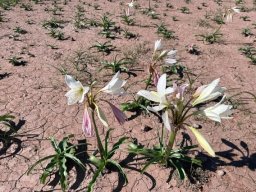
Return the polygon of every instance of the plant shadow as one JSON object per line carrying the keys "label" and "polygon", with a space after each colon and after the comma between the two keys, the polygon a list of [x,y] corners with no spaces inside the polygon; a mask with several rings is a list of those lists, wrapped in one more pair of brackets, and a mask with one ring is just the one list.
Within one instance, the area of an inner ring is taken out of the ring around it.
{"label": "plant shadow", "polygon": [[222,138],[221,140],[223,144],[224,144],[231,149],[229,149],[224,151],[216,152],[216,156],[218,156],[213,159],[210,159],[212,163],[208,164],[207,161],[205,164],[211,165],[209,166],[205,166],[211,171],[216,171],[219,165],[220,166],[224,166],[243,167],[248,167],[251,171],[255,171],[256,169],[256,153],[250,153],[249,147],[248,146],[244,141],[240,141],[240,146],[238,146],[231,142],[227,140]]}
{"label": "plant shadow", "polygon": [[[0,148],[0,159],[6,158],[11,156],[15,156],[22,148],[21,146],[22,142],[18,137],[22,135],[15,134],[22,128],[22,127],[25,123],[25,120],[20,119],[17,124],[11,120],[6,120],[4,124],[5,126],[9,127],[9,130],[6,131],[0,130],[0,143],[2,143],[2,145]],[[14,145],[16,145],[15,150],[11,152],[8,152],[8,150]],[[7,156],[3,156],[8,153],[6,152],[11,153]],[[1,157],[2,156],[4,157]]]}

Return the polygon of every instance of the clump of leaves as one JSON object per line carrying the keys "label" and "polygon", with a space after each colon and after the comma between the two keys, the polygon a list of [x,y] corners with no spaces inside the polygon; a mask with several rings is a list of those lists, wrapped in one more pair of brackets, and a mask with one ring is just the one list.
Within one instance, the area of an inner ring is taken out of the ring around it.
{"label": "clump of leaves", "polygon": [[249,58],[252,63],[252,64],[256,64],[256,48],[252,46],[245,46],[239,49],[243,54],[244,55],[248,58]]}
{"label": "clump of leaves", "polygon": [[106,53],[107,55],[111,53],[115,48],[110,42],[111,41],[109,41],[102,43],[98,42],[94,45],[90,47],[90,49],[92,48],[96,48],[98,52]]}
{"label": "clump of leaves", "polygon": [[240,16],[240,20],[241,19],[244,21],[250,21],[250,17],[248,16]]}
{"label": "clump of leaves", "polygon": [[122,111],[127,111],[140,113],[142,112],[147,113],[149,112],[147,108],[149,105],[150,107],[150,101],[149,101],[142,97],[138,97],[137,100],[135,97],[134,100],[124,103],[121,104],[121,107]]}
{"label": "clump of leaves", "polygon": [[12,56],[14,57],[12,57],[7,60],[9,60],[9,64],[10,63],[14,66],[25,66],[27,63],[28,62],[22,59],[24,58],[20,57]]}
{"label": "clump of leaves", "polygon": [[24,3],[19,7],[24,8],[25,11],[33,11],[33,9],[32,4],[28,3]]}
{"label": "clump of leaves", "polygon": [[125,15],[127,14],[121,16],[121,18],[123,23],[127,25],[132,26],[135,24],[135,20],[134,19],[131,15]]}
{"label": "clump of leaves", "polygon": [[159,25],[155,25],[157,26],[157,34],[161,35],[162,36],[167,39],[174,39],[176,38],[174,34],[176,32],[167,29],[167,28],[163,23]]}
{"label": "clump of leaves", "polygon": [[181,78],[183,78],[184,74],[184,72],[186,69],[186,67],[180,64],[176,64],[178,63],[175,64],[170,66],[165,66],[163,70],[164,72],[171,75],[173,74],[177,75]]}
{"label": "clump of leaves", "polygon": [[42,25],[44,28],[48,29],[52,29],[63,28],[62,24],[63,22],[64,21],[54,18],[49,19],[51,20],[45,20]]}
{"label": "clump of leaves", "polygon": [[51,29],[49,33],[51,37],[52,37],[58,40],[63,40],[67,39],[64,34],[65,33],[61,31],[56,29]]}
{"label": "clump of leaves", "polygon": [[117,73],[118,71],[123,72],[129,72],[129,70],[126,66],[129,64],[131,64],[131,60],[126,58],[123,58],[119,59],[118,60],[117,55],[116,55],[113,61],[104,61],[100,63],[104,66],[99,70],[106,69],[112,69],[113,74],[114,73]]}
{"label": "clump of leaves", "polygon": [[14,27],[14,32],[20,34],[27,34],[28,32],[24,29],[20,27],[16,27],[15,29]]}
{"label": "clump of leaves", "polygon": [[0,115],[0,123],[5,125],[6,126],[10,127],[10,126],[9,122],[15,118],[14,116],[7,114],[3,115]]}
{"label": "clump of leaves", "polygon": [[244,35],[246,37],[252,36],[253,34],[250,28],[246,28],[242,29],[242,35]]}
{"label": "clump of leaves", "polygon": [[77,158],[75,153],[76,151],[76,146],[70,144],[68,141],[70,137],[74,137],[71,135],[67,137],[62,138],[64,139],[58,143],[57,142],[53,137],[50,138],[52,147],[54,148],[55,152],[55,154],[47,156],[39,160],[34,164],[31,166],[27,172],[27,174],[30,174],[33,169],[38,165],[45,161],[50,160],[50,161],[46,166],[41,176],[40,177],[40,181],[43,185],[44,184],[46,183],[46,179],[52,174],[57,171],[60,177],[60,184],[63,191],[66,191],[68,186],[68,172],[67,165],[68,161],[73,161],[71,162],[78,164],[82,169],[86,169],[82,162]]}
{"label": "clump of leaves", "polygon": [[190,14],[191,13],[188,7],[182,7],[181,6],[180,11],[185,14]]}
{"label": "clump of leaves", "polygon": [[219,10],[214,16],[212,20],[216,22],[216,23],[220,25],[225,24],[224,20],[223,13]]}
{"label": "clump of leaves", "polygon": [[127,29],[124,29],[123,32],[124,32],[124,36],[126,39],[130,39],[138,37],[137,36],[137,35],[131,32]]}
{"label": "clump of leaves", "polygon": [[255,48],[252,46],[243,46],[245,47],[241,47],[239,50],[247,57],[250,57],[254,55],[256,55],[256,48]]}
{"label": "clump of leaves", "polygon": [[119,163],[111,159],[119,148],[120,148],[120,145],[124,143],[128,138],[126,137],[121,137],[117,142],[113,144],[113,146],[111,150],[109,150],[109,140],[110,132],[114,129],[109,129],[106,134],[105,138],[104,147],[102,144],[102,151],[101,158],[99,158],[95,156],[97,154],[90,156],[90,160],[97,168],[96,172],[94,174],[92,179],[88,185],[87,190],[87,192],[91,192],[97,179],[101,174],[107,166],[114,167],[118,169],[121,174],[124,178],[125,179],[125,183],[128,183],[127,177],[123,169]]}
{"label": "clump of leaves", "polygon": [[84,11],[85,13],[84,7],[83,7],[79,5],[76,7],[76,11],[74,20],[74,24],[77,29],[81,29],[88,28],[88,24],[87,19],[85,16]]}
{"label": "clump of leaves", "polygon": [[18,5],[18,2],[21,0],[0,0],[0,7],[4,9],[5,10],[10,10],[13,5],[14,7],[17,3]]}
{"label": "clump of leaves", "polygon": [[142,14],[144,14],[150,17],[152,18],[150,19],[159,19],[158,15],[159,17],[159,14],[155,12],[155,10],[149,7],[149,8],[144,9],[142,10]]}
{"label": "clump of leaves", "polygon": [[220,40],[223,35],[223,34],[219,32],[220,30],[220,28],[218,28],[218,29],[211,33],[199,35],[196,35],[202,38],[200,40],[206,43],[212,44],[220,41]]}

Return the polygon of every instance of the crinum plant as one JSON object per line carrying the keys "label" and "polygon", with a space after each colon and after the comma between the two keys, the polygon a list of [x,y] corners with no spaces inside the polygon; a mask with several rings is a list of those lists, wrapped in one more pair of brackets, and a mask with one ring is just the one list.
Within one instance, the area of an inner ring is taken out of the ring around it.
{"label": "crinum plant", "polygon": [[180,146],[180,148],[176,149],[174,143],[175,143],[177,134],[183,130],[188,130],[192,132],[200,145],[209,154],[214,157],[215,153],[211,146],[199,131],[195,128],[191,126],[192,117],[199,116],[205,116],[214,121],[219,122],[223,119],[229,119],[230,117],[232,106],[224,104],[225,96],[223,96],[220,102],[213,106],[207,107],[210,102],[223,95],[225,88],[218,85],[219,79],[214,80],[210,84],[199,87],[194,94],[186,90],[188,86],[188,84],[178,85],[174,82],[172,87],[166,87],[167,83],[167,75],[163,74],[159,79],[157,86],[157,91],[140,90],[137,94],[154,103],[154,104],[148,107],[148,109],[156,114],[161,118],[163,126],[160,134],[159,135],[159,145],[153,147],[152,149],[139,146],[132,143],[129,146],[129,151],[142,156],[147,160],[142,170],[143,172],[151,163],[157,163],[162,164],[165,166],[172,166],[177,169],[180,177],[182,179],[186,178],[185,170],[181,164],[185,162],[193,164],[201,165],[201,161],[189,155],[189,151],[196,148],[198,146]]}
{"label": "crinum plant", "polygon": [[[163,46],[161,40],[161,39],[155,41],[153,54],[152,55],[150,63],[148,66],[148,77],[146,81],[145,90],[147,90],[152,82],[155,85],[157,85],[159,77],[158,67],[168,66],[172,66],[177,63],[176,56],[177,51],[176,50],[172,50],[168,51],[169,50],[163,50]],[[144,111],[148,112],[147,107],[150,103],[151,102],[144,100],[146,99],[142,97],[134,98],[134,100],[126,103],[123,103],[121,106],[123,111]],[[164,68],[161,69],[164,70]]]}
{"label": "crinum plant", "polygon": [[[114,115],[119,123],[122,124],[126,121],[126,116],[114,105],[108,101],[99,99],[100,94],[122,95],[125,91],[123,87],[127,81],[120,79],[120,72],[117,72],[106,86],[100,89],[96,88],[96,81],[92,82],[89,86],[83,86],[81,82],[75,80],[72,76],[68,75],[65,76],[65,80],[67,84],[70,89],[65,95],[68,99],[68,105],[72,105],[76,103],[84,103],[84,113],[83,118],[82,129],[84,133],[91,136],[92,134],[92,129],[94,130],[98,146],[96,152],[90,156],[90,160],[97,168],[91,181],[88,186],[88,192],[93,190],[93,187],[97,179],[101,174],[107,165],[113,166],[117,168],[125,178],[125,182],[127,180],[126,176],[120,164],[115,161],[111,159],[117,150],[123,142],[128,138],[122,137],[113,145],[111,150],[109,147],[108,140],[109,140],[111,129],[109,129],[106,133],[104,144],[100,137],[98,126],[96,122],[96,115],[105,128],[109,128],[109,124],[105,115],[99,105],[101,102],[105,102],[109,105],[112,110]],[[100,156],[96,156],[98,152]]]}

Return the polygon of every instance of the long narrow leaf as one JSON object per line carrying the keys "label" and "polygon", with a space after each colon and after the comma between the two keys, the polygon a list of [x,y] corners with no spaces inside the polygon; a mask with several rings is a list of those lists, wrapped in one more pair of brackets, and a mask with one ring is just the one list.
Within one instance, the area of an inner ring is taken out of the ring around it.
{"label": "long narrow leaf", "polygon": [[48,156],[43,158],[39,160],[30,167],[27,172],[27,175],[30,174],[30,173],[37,165],[46,160],[52,158],[56,156],[54,155],[50,155]]}
{"label": "long narrow leaf", "polygon": [[100,167],[99,166],[96,172],[95,172],[92,179],[89,183],[87,188],[87,192],[92,192],[93,188],[98,177],[99,177],[105,166],[103,163]]}
{"label": "long narrow leaf", "polygon": [[67,153],[65,154],[64,155],[64,156],[72,160],[76,163],[82,168],[85,170],[86,168],[83,164],[78,158],[71,154]]}

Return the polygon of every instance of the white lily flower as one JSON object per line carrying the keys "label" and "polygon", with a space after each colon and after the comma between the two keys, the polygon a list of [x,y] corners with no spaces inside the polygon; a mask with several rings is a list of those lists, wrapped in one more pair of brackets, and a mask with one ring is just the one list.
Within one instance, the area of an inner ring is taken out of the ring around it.
{"label": "white lily flower", "polygon": [[160,40],[156,40],[155,43],[154,48],[154,52],[155,52],[162,49],[161,38]]}
{"label": "white lily flower", "polygon": [[241,11],[239,10],[241,9],[237,7],[233,7],[232,10],[236,13],[240,13]]}
{"label": "white lily flower", "polygon": [[[156,112],[163,110],[168,107],[168,104],[166,97],[166,95],[173,91],[169,89],[166,89],[166,74],[163,74],[159,79],[157,85],[157,92],[154,91],[140,90],[137,94],[151,101],[155,101],[153,102],[159,103],[159,105],[152,107],[148,107],[149,110]],[[166,127],[169,131],[171,127],[170,125],[170,121],[168,116],[168,112],[167,110],[163,112],[162,117],[163,122],[165,127]]]}
{"label": "white lily flower", "polygon": [[207,102],[208,101],[213,100],[217,98],[223,94],[226,89],[227,88],[218,86],[220,79],[218,78],[213,81],[208,85],[204,85],[198,88],[193,96],[196,97],[197,97],[193,103],[191,104],[194,106],[198,104]]}
{"label": "white lily flower", "polygon": [[231,119],[232,117],[228,116],[232,114],[231,110],[233,106],[229,105],[222,104],[223,99],[224,101],[225,96],[223,96],[222,100],[220,102],[213,106],[207,108],[203,110],[203,114],[210,119],[214,121],[221,122],[221,119]]}
{"label": "white lily flower", "polygon": [[77,102],[82,103],[84,99],[85,94],[89,91],[90,88],[88,87],[84,87],[81,83],[80,81],[76,81],[72,76],[68,75],[66,75],[65,78],[66,83],[71,90],[68,91],[65,95],[68,99],[68,105],[71,105],[77,103]]}
{"label": "white lily flower", "polygon": [[125,91],[123,87],[125,84],[127,82],[119,78],[120,74],[120,71],[118,71],[113,77],[109,83],[103,88],[100,91],[111,94],[116,95],[120,95],[124,94]]}
{"label": "white lily flower", "polygon": [[129,3],[126,4],[131,8],[134,7],[134,1],[133,0]]}
{"label": "white lily flower", "polygon": [[167,58],[165,59],[165,63],[169,65],[173,65],[173,64],[177,63],[176,56],[177,50],[172,50],[167,53]]}

